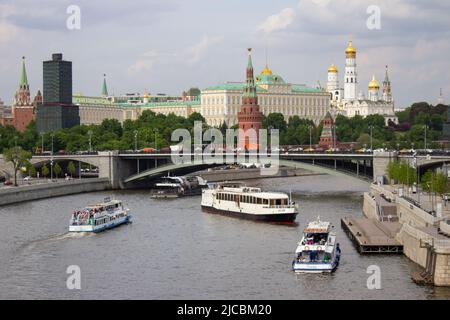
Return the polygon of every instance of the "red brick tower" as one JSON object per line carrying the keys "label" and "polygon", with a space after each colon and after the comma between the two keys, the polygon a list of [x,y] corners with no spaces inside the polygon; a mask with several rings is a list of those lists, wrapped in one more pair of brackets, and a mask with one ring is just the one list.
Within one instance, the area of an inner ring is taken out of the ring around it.
{"label": "red brick tower", "polygon": [[320,139],[319,146],[327,149],[333,147],[334,143],[334,138],[333,129],[334,121],[329,111],[327,113],[323,121],[323,127]]}
{"label": "red brick tower", "polygon": [[[258,102],[256,91],[256,87],[254,79],[254,74],[251,56],[251,47],[248,50],[248,63],[246,71],[246,83],[244,87],[242,98],[242,104],[237,116],[238,120],[239,129],[241,129],[242,134],[239,135],[239,141],[238,146],[243,149],[253,150],[257,150],[259,146],[259,131],[262,127],[263,114],[260,112]],[[256,133],[256,140],[254,140],[253,135],[247,130],[253,129]]]}
{"label": "red brick tower", "polygon": [[12,107],[12,114],[14,126],[18,131],[23,132],[31,121],[34,119],[34,105],[31,99],[29,85],[27,79],[25,64],[25,57],[23,57],[22,70],[21,78],[19,88],[16,92],[14,99],[14,103]]}

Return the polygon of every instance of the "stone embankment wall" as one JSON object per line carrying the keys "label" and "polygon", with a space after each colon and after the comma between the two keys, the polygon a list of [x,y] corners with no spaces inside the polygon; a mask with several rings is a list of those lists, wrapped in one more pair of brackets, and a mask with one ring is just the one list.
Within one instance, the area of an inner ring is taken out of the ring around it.
{"label": "stone embankment wall", "polygon": [[195,173],[195,175],[199,175],[209,182],[232,181],[239,180],[260,179],[264,178],[285,177],[302,176],[317,175],[319,174],[308,170],[297,168],[298,169],[293,168],[281,167],[276,175],[270,176],[265,175],[261,175],[261,169],[239,169],[202,171]]}
{"label": "stone embankment wall", "polygon": [[73,194],[90,192],[107,190],[112,189],[108,178],[100,178],[98,179],[87,179],[64,181],[16,187],[4,188],[0,189],[0,205],[4,205],[29,201]]}

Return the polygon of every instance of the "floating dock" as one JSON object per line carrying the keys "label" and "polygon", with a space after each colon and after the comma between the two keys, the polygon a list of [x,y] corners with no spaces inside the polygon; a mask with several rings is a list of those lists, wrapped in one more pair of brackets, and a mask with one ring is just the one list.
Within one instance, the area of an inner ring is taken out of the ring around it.
{"label": "floating dock", "polygon": [[403,246],[395,239],[395,235],[400,231],[401,224],[397,222],[381,222],[363,217],[359,218],[353,217],[344,217],[341,221],[341,226],[356,247],[359,253],[403,253]]}

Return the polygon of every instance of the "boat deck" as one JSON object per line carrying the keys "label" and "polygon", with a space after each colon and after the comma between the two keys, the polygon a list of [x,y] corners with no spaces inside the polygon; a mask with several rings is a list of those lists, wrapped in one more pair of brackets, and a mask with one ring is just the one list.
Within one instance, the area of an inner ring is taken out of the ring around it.
{"label": "boat deck", "polygon": [[397,222],[381,222],[362,217],[361,218],[349,217],[344,217],[341,221],[341,225],[343,229],[347,234],[356,247],[359,253],[403,253],[403,246],[395,239],[395,235],[400,231],[401,224]]}

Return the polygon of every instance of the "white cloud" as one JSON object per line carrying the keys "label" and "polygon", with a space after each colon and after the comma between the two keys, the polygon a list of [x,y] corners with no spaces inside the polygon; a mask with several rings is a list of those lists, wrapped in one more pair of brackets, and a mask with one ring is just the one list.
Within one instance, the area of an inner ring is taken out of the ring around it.
{"label": "white cloud", "polygon": [[258,29],[266,33],[270,33],[272,32],[286,29],[290,24],[292,24],[295,19],[296,13],[294,9],[290,8],[285,8],[278,13],[270,16],[260,25],[259,25]]}
{"label": "white cloud", "polygon": [[128,68],[128,72],[130,75],[134,75],[142,72],[146,72],[151,71],[154,66],[161,56],[162,55],[155,50],[151,50],[143,54]]}
{"label": "white cloud", "polygon": [[212,37],[204,36],[202,40],[198,43],[190,47],[186,50],[187,60],[190,65],[194,64],[201,60],[212,46],[222,42],[223,38],[222,36],[218,36]]}

